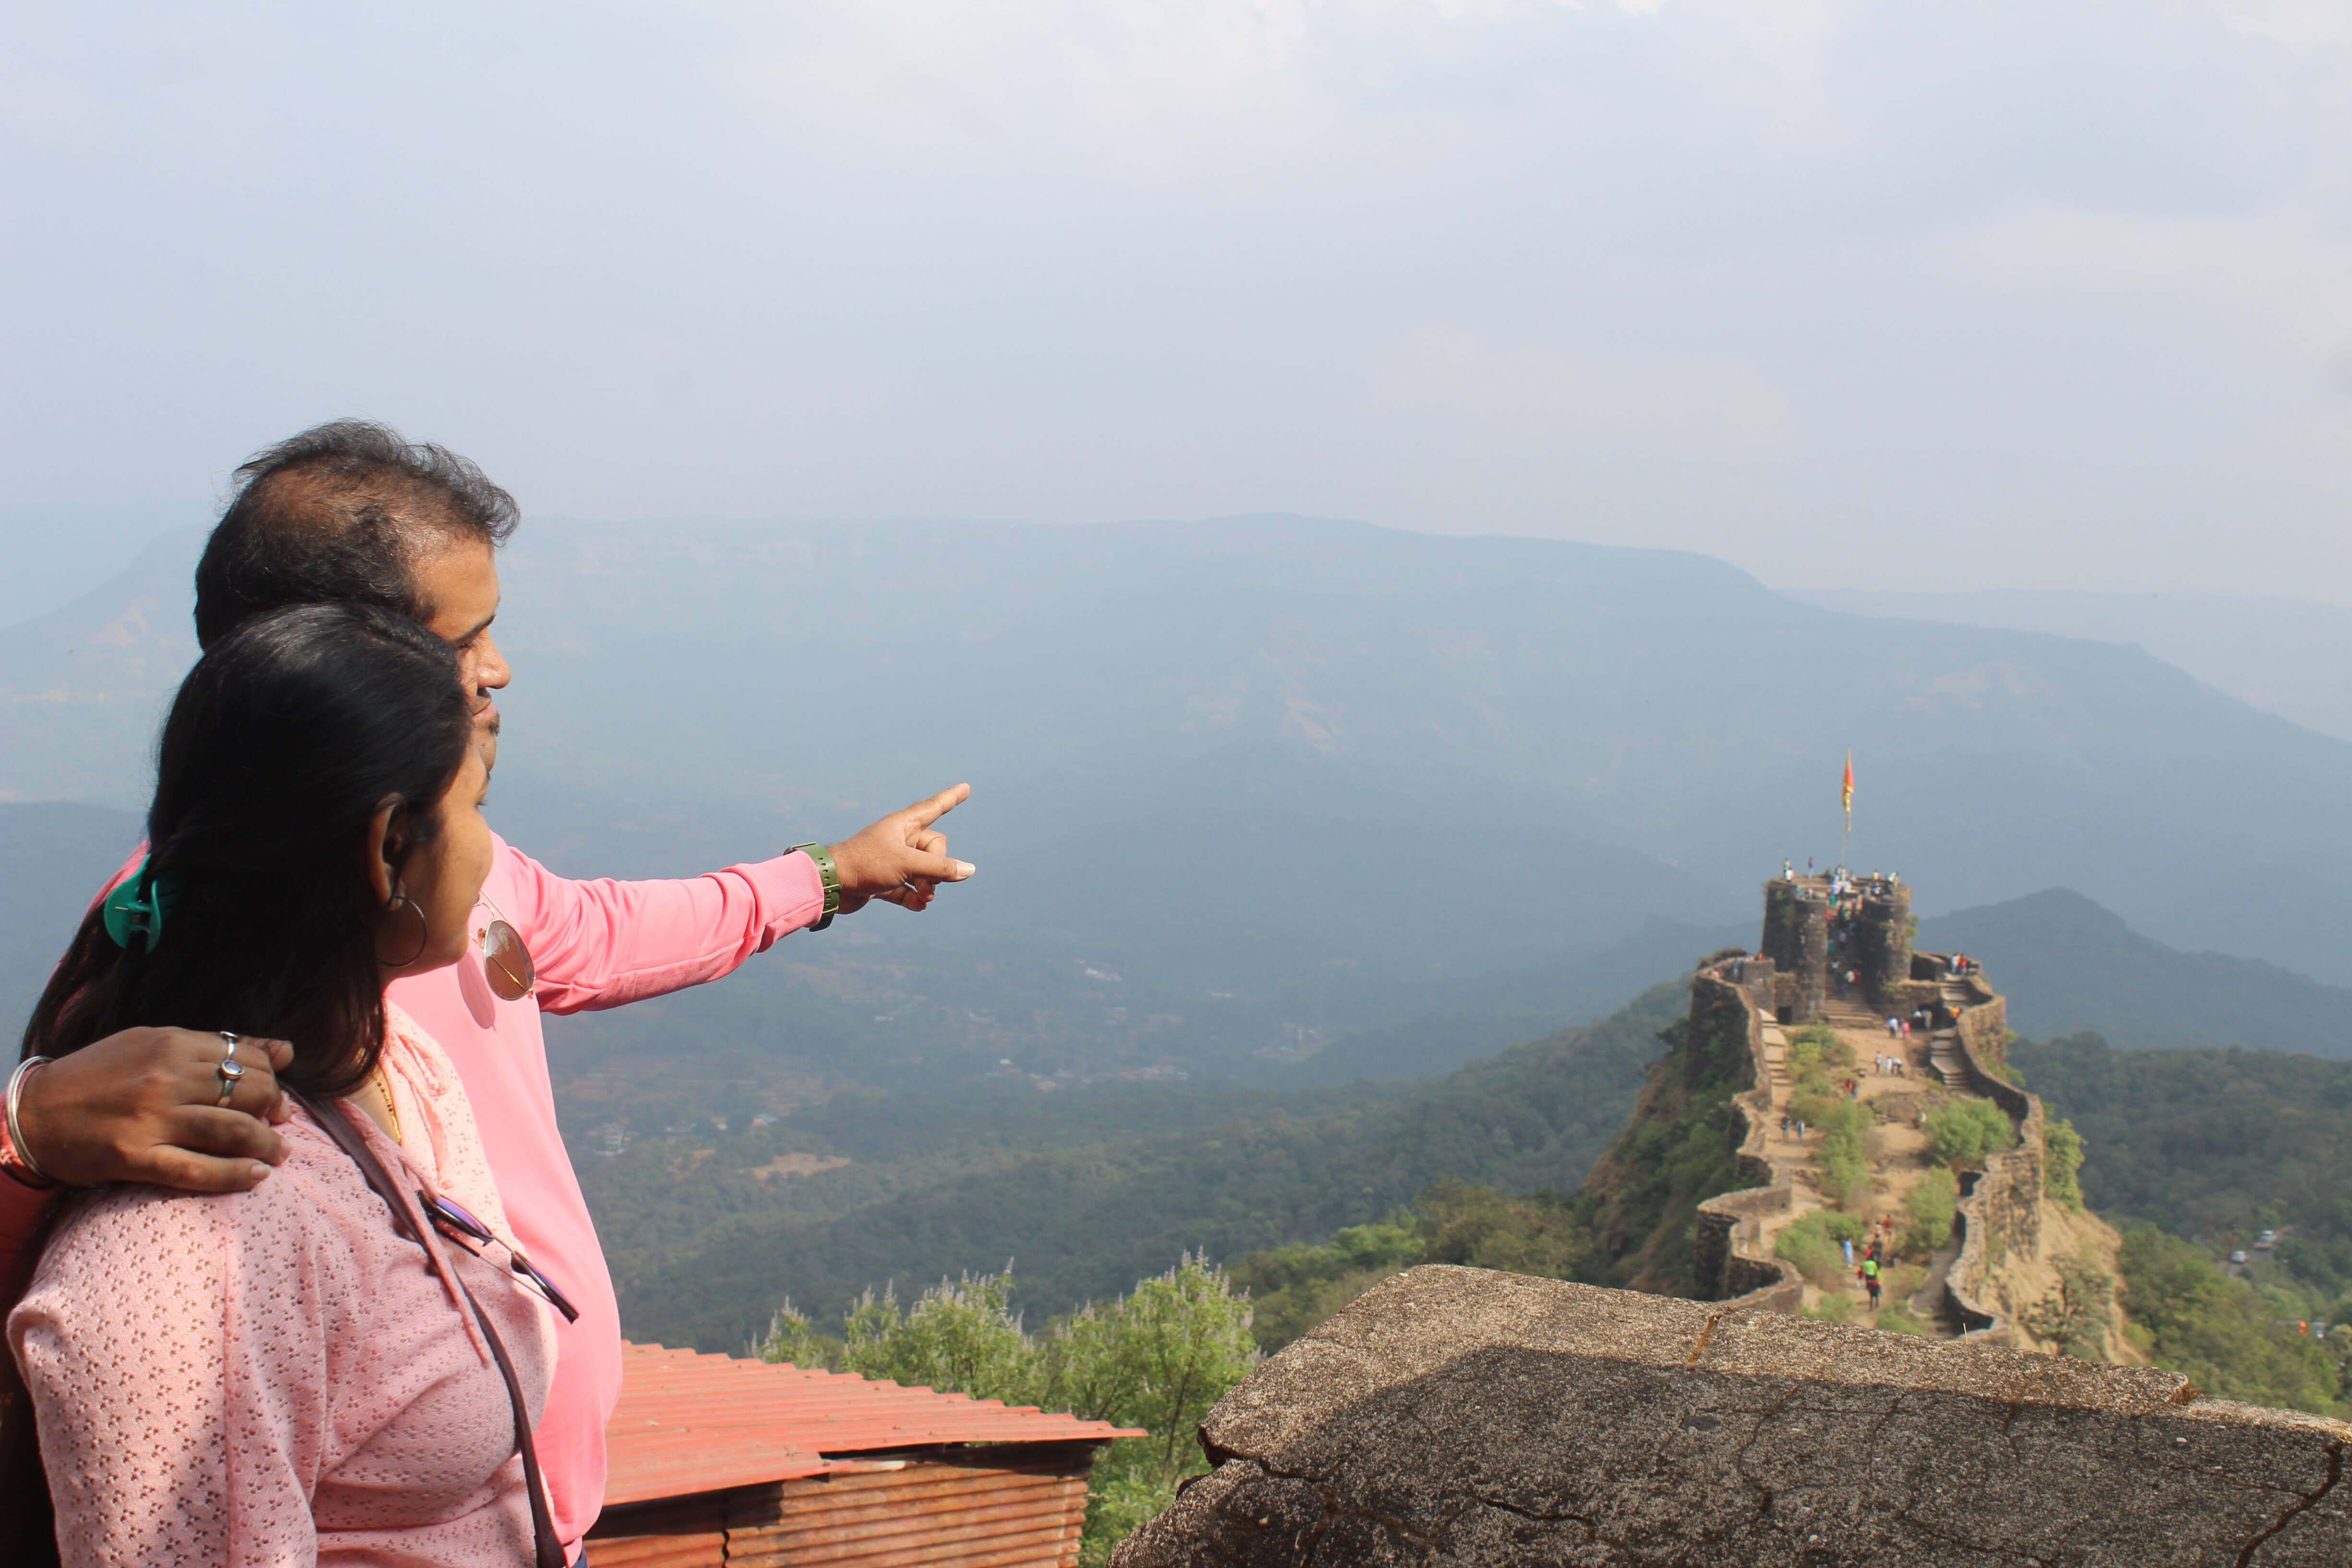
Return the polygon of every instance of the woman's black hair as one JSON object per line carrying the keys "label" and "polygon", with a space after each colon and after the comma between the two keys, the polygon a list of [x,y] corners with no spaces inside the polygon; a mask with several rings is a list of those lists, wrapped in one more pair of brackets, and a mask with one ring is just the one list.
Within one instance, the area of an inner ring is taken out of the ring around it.
{"label": "woman's black hair", "polygon": [[470,711],[449,646],[405,617],[378,607],[328,603],[288,607],[247,622],[207,651],[183,683],[162,733],[156,790],[148,817],[149,868],[168,897],[161,935],[126,950],[109,936],[99,909],[87,916],[26,1026],[24,1054],[61,1056],[122,1028],[155,1021],[287,1039],[296,1051],[285,1082],[325,1095],[346,1093],[373,1072],[383,1042],[383,984],[374,941],[383,911],[365,870],[367,834],[375,812],[391,801],[406,849],[428,842],[440,829],[440,802],[474,741]]}

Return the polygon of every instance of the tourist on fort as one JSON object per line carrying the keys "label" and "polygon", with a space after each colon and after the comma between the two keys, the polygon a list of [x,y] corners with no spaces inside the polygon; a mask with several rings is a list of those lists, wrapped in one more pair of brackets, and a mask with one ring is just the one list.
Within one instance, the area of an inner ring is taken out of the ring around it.
{"label": "tourist on fort", "polygon": [[[961,786],[876,823],[848,840],[679,881],[586,882],[560,879],[494,836],[485,900],[469,923],[478,950],[467,962],[397,978],[389,996],[446,1052],[480,1117],[482,1148],[525,1253],[562,1281],[580,1316],[557,1329],[556,1376],[537,1437],[558,1530],[572,1551],[603,1506],[605,1424],[618,1394],[621,1363],[617,1306],[595,1233],[556,1125],[540,1016],[610,1008],[719,978],[781,939],[878,899],[920,910],[940,883],[971,876],[932,825],[965,795]],[[495,553],[516,524],[514,501],[469,463],[436,447],[409,446],[384,427],[350,422],[316,428],[261,454],[238,470],[239,485],[197,566],[195,617],[199,644],[216,647],[246,619],[288,604],[344,601],[409,613],[454,648],[486,766],[494,762],[499,718],[493,699],[510,676],[490,632],[500,596]],[[49,1066],[20,1065],[10,1083],[14,1124],[1,1132],[0,1302],[20,1289],[56,1182],[83,1188],[129,1181],[203,1193],[252,1189],[289,1149],[267,1123],[283,1114],[273,1074],[291,1060],[285,1044],[248,1037],[236,1049],[241,1077],[223,1098],[218,1038],[184,1028],[134,1026],[96,1041]],[[151,1011],[149,1023],[194,1022]]]}
{"label": "tourist on fort", "polygon": [[372,606],[300,605],[250,621],[212,647],[185,679],[163,729],[146,855],[135,875],[88,912],[26,1027],[27,1051],[65,1061],[141,1018],[168,1016],[207,1028],[220,1102],[248,1071],[238,1027],[296,1042],[277,1079],[306,1098],[282,1126],[282,1163],[252,1189],[216,1198],[125,1184],[64,1211],[6,1331],[36,1415],[60,1563],[268,1565],[320,1560],[560,1566],[563,1549],[531,1483],[525,1443],[551,1382],[563,1284],[511,1268],[509,1215],[484,1155],[470,1100],[438,1047],[384,997],[386,982],[458,964],[497,847],[480,810],[489,774],[452,649],[407,618]]}
{"label": "tourist on fort", "polygon": [[1880,1310],[1882,1299],[1882,1280],[1874,1263],[1870,1265],[1865,1279],[1870,1309],[1874,1311]]}

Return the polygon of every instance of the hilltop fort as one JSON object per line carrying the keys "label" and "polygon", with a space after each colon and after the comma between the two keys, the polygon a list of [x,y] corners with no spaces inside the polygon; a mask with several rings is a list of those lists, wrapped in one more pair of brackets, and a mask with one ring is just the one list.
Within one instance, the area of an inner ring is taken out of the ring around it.
{"label": "hilltop fort", "polygon": [[[1931,1247],[1915,1265],[1889,1268],[1889,1304],[1936,1337],[1982,1336],[2025,1350],[2075,1349],[2096,1359],[2140,1361],[2112,1300],[2118,1237],[2083,1206],[2073,1179],[2077,1154],[2069,1131],[2055,1135],[2039,1098],[2019,1087],[2007,1062],[2007,1004],[1966,957],[1913,951],[1909,890],[1896,879],[1782,877],[1766,885],[1763,940],[1757,953],[1717,953],[1693,976],[1688,1036],[1706,1049],[1748,1059],[1747,1084],[1732,1100],[1736,1167],[1753,1185],[1699,1203],[1692,1238],[1696,1295],[1786,1310],[1820,1309],[1845,1293],[1784,1238],[1810,1215],[1833,1214],[1887,1237]],[[1863,1168],[1841,1170],[1836,1129],[1811,1126],[1823,1086],[1863,1114],[1853,1151]],[[1918,1201],[1921,1184],[1955,1166],[1951,1229],[1944,1232],[1939,1203]],[[1969,1123],[1938,1142],[1939,1121]],[[1975,1132],[1981,1149],[1952,1159]],[[1816,1226],[1826,1240],[1844,1226]]]}
{"label": "hilltop fort", "polygon": [[[1627,1128],[1591,1179],[1618,1276],[1647,1289],[1625,1292],[1478,1269],[1424,1265],[1384,1281],[1269,1361],[1219,1403],[1201,1429],[1212,1470],[1118,1552],[1121,1568],[1289,1568],[1312,1563],[1648,1564],[2024,1568],[2029,1564],[2338,1564],[2352,1560],[2352,1489],[2342,1489],[2352,1425],[2221,1401],[2141,1361],[2114,1299],[2116,1234],[2083,1206],[2074,1181],[2080,1146],[2008,1069],[2004,1000],[1964,956],[1914,952],[1908,891],[1895,878],[1782,877],[1767,885],[1762,942],[1706,958]],[[1880,1243],[1885,1299],[1873,1309],[1847,1257],[1845,1242]]]}
{"label": "hilltop fort", "polygon": [[[1910,889],[1895,877],[1781,876],[1765,885],[1762,938],[1756,951],[1727,950],[1702,961],[1691,981],[1689,1006],[1643,1090],[1629,1125],[1589,1177],[1600,1246],[1615,1263],[1612,1279],[1636,1289],[1844,1320],[1943,1339],[1973,1335],[2027,1350],[2070,1350],[2094,1360],[2140,1361],[2113,1298],[2118,1236],[2083,1206],[2074,1178],[2080,1146],[2018,1082],[2007,1062],[2006,1004],[1980,969],[1962,955],[1915,952]],[[1871,1309],[1857,1262],[1876,1252],[1884,1305]]]}

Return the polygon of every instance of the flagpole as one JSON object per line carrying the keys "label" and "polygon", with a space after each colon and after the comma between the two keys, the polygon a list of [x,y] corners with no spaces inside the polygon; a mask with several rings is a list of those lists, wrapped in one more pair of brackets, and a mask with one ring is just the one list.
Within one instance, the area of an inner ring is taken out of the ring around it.
{"label": "flagpole", "polygon": [[1842,805],[1843,812],[1843,827],[1839,868],[1842,873],[1850,871],[1849,864],[1853,787],[1853,757],[1849,748],[1842,786]]}

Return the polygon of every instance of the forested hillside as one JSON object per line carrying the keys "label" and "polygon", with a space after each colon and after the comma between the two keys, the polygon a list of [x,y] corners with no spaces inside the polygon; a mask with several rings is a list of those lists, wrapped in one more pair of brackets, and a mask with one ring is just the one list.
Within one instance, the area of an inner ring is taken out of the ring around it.
{"label": "forested hillside", "polygon": [[[2122,1052],[2091,1034],[2012,1047],[2011,1058],[2054,1114],[2069,1118],[2084,1139],[2082,1190],[2099,1212],[2126,1225],[2122,1300],[2158,1362],[2185,1372],[2210,1394],[2342,1415],[2352,1410],[2352,1329],[2337,1327],[2352,1319],[2352,1065],[2285,1052],[2224,1049]],[[2224,1272],[2215,1260],[2239,1250],[2249,1260]],[[2259,1245],[2263,1230],[2277,1232],[2273,1248]]]}
{"label": "forested hillside", "polygon": [[2054,1113],[2071,1120],[2084,1138],[2088,1155],[2081,1177],[2085,1196],[2099,1212],[2117,1220],[2138,1219],[2220,1250],[2250,1245],[2265,1227],[2283,1231],[2277,1261],[2330,1297],[2352,1292],[2352,1065],[2286,1052],[2231,1049],[2123,1052],[2092,1034],[2039,1043],[2019,1042],[2011,1057]]}
{"label": "forested hillside", "polygon": [[927,1283],[944,1273],[1016,1267],[1028,1304],[1045,1313],[1122,1289],[1192,1248],[1225,1259],[1381,1217],[1448,1175],[1514,1191],[1573,1187],[1623,1124],[1646,1066],[1662,1049],[1657,1034],[1681,1012],[1686,992],[1680,981],[1657,986],[1604,1022],[1517,1047],[1428,1083],[1335,1105],[1270,1103],[1229,1120],[1007,1158],[997,1165],[814,1222],[786,1215],[746,1215],[714,1226],[688,1244],[634,1253],[620,1279],[625,1322],[635,1336],[738,1349],[761,1329],[782,1295],[816,1316],[830,1312],[870,1282]]}

